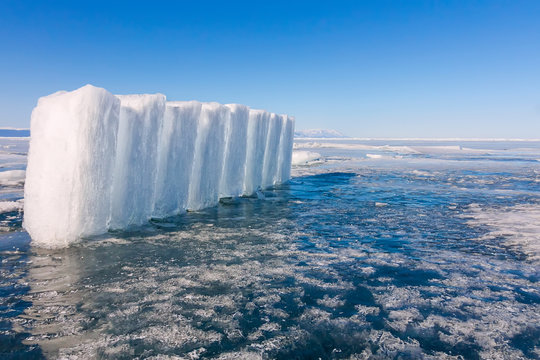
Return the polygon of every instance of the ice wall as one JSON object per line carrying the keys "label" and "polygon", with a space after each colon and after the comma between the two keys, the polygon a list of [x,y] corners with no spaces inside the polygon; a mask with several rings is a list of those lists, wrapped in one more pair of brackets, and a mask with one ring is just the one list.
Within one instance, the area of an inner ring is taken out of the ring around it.
{"label": "ice wall", "polygon": [[242,105],[222,105],[217,103],[183,102],[167,102],[164,95],[114,95],[103,89],[88,85],[71,92],[60,92],[41,98],[32,113],[30,146],[25,186],[24,227],[37,245],[48,247],[65,246],[81,238],[104,233],[110,230],[122,230],[145,224],[151,218],[161,218],[216,205],[221,197],[251,195],[259,189],[286,182],[290,177],[294,121],[291,117],[251,109]]}

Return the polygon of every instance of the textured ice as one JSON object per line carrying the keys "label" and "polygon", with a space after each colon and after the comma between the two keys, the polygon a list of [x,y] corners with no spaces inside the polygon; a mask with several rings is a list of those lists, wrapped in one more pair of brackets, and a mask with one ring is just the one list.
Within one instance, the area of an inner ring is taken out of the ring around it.
{"label": "textured ice", "polygon": [[[121,102],[112,190],[110,220],[110,229],[124,229],[130,226],[142,224],[151,217],[152,211],[157,165],[157,155],[160,144],[158,138],[163,120],[166,98],[162,95],[138,95],[118,96]],[[104,232],[100,229],[97,233]]]}
{"label": "textured ice", "polygon": [[0,201],[0,214],[6,213],[8,212],[19,211],[23,209],[23,206],[24,202],[20,200],[16,201]]}
{"label": "textured ice", "polygon": [[107,232],[110,215],[111,191],[114,169],[120,106],[120,100],[106,90],[90,86],[86,86],[72,92],[60,92],[41,98],[32,113],[31,128],[31,137],[26,176],[25,191],[24,226],[37,244],[56,246],[66,245],[80,237]]}
{"label": "textured ice", "polygon": [[504,238],[507,246],[515,248],[521,251],[530,259],[540,264],[540,206],[537,204],[521,204],[509,207],[493,208],[484,209],[477,204],[471,204],[468,208],[468,213],[464,214],[464,218],[468,219],[468,224],[472,226],[486,226],[490,230],[477,240],[484,241],[499,238]]}
{"label": "textured ice", "polygon": [[301,165],[308,165],[310,164],[321,160],[321,156],[319,153],[308,151],[295,150],[294,152],[293,150],[292,161],[292,165],[298,166]]}
{"label": "textured ice", "polygon": [[[191,168],[185,165],[193,163],[195,142],[197,135],[197,126],[202,104],[198,102],[192,101],[190,102],[167,102],[164,116],[159,149],[156,182],[156,190],[154,206],[154,216],[159,217],[179,213],[187,207],[188,194],[191,174]],[[173,177],[176,181],[170,181]]]}
{"label": "textured ice", "polygon": [[24,226],[36,244],[50,247],[66,245],[86,236],[101,234],[110,230],[121,230],[143,225],[150,219],[176,215],[187,210],[197,210],[216,205],[220,198],[250,195],[259,189],[285,182],[290,178],[294,120],[287,116],[251,109],[242,105],[222,105],[217,103],[181,102],[167,102],[165,96],[160,94],[134,95],[114,95],[103,89],[88,85],[71,92],[59,92],[40,99],[32,114],[30,147],[26,177]]}
{"label": "textured ice", "polygon": [[23,170],[10,170],[6,171],[0,172],[0,186],[13,186],[20,185],[24,183],[25,175],[25,171]]}
{"label": "textured ice", "polygon": [[[0,277],[4,291],[0,295],[0,305],[4,307],[4,351],[25,357],[78,359],[99,358],[199,359],[236,358],[289,359],[299,358],[350,359],[533,359],[540,357],[540,308],[539,267],[532,248],[539,206],[540,164],[524,153],[520,161],[499,159],[515,159],[514,144],[479,144],[480,147],[509,149],[488,155],[460,153],[459,158],[435,151],[434,155],[404,154],[402,158],[366,159],[365,154],[382,154],[387,150],[319,148],[324,161],[316,165],[292,167],[317,174],[293,178],[289,185],[264,192],[278,201],[259,201],[249,198],[236,199],[235,206],[213,207],[162,222],[154,221],[147,231],[111,233],[95,241],[87,241],[65,249],[44,249],[29,247],[27,234],[8,221],[11,230],[0,238]],[[18,212],[9,212],[4,218],[20,216]],[[539,158],[540,142],[533,159]],[[417,147],[409,141],[400,145]],[[18,196],[5,197],[14,202]]]}

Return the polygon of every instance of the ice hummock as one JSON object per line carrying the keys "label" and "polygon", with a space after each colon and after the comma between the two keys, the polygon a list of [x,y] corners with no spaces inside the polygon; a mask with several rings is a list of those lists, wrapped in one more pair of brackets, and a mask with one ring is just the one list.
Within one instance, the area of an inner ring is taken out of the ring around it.
{"label": "ice hummock", "polygon": [[167,102],[165,96],[160,94],[136,95],[114,95],[103,89],[88,85],[71,92],[60,92],[41,98],[32,113],[30,146],[25,187],[24,226],[35,244],[48,247],[65,246],[81,238],[145,224],[149,219],[173,216],[188,210],[196,210],[216,205],[220,198],[254,194],[259,189],[285,182],[290,178],[290,173],[294,128],[293,118],[235,104],[202,103],[197,101]]}

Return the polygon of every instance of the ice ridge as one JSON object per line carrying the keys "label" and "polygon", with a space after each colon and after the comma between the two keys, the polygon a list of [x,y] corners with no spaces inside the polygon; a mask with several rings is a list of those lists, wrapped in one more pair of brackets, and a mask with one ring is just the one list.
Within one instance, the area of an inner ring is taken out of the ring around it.
{"label": "ice ridge", "polygon": [[77,241],[81,238],[102,234],[110,230],[123,230],[142,225],[150,219],[177,215],[187,210],[197,210],[216,205],[220,198],[250,195],[263,188],[286,182],[290,177],[294,127],[294,119],[286,115],[280,115],[235,104],[204,103],[195,101],[169,102],[163,94],[127,95],[114,95],[104,89],[87,85],[72,92],[62,91],[39,99],[31,118],[31,136],[25,185],[24,226],[32,238],[33,243],[45,247],[61,247]]}

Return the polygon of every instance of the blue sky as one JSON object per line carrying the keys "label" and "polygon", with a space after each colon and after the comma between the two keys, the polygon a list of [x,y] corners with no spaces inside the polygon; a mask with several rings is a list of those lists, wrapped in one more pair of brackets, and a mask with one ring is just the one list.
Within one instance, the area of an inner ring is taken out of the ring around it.
{"label": "blue sky", "polygon": [[0,4],[0,126],[28,127],[31,111],[39,97],[60,90],[72,90],[88,83],[103,87],[114,93],[163,93],[171,100],[193,99],[226,103],[234,102],[296,116],[296,128],[333,128],[352,136],[365,137],[503,137],[540,138],[540,1],[414,1],[283,1],[249,2],[75,1],[19,1],[3,0]]}

